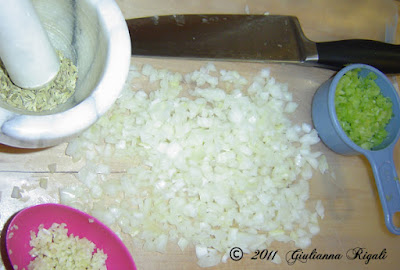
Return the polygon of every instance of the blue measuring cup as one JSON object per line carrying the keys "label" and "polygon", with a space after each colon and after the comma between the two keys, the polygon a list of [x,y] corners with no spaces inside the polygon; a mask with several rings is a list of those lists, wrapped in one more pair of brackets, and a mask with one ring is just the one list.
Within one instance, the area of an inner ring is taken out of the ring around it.
{"label": "blue measuring cup", "polygon": [[[332,150],[337,153],[344,155],[356,155],[363,154],[368,160],[372,168],[376,184],[384,214],[386,226],[392,234],[400,235],[400,228],[395,225],[393,221],[394,215],[400,211],[400,185],[393,159],[393,154],[394,148],[400,136],[400,100],[395,88],[388,78],[382,72],[371,66],[363,64],[352,64],[340,70],[337,74],[321,85],[314,95],[312,103],[312,117],[314,125],[322,141]],[[371,71],[377,75],[376,83],[380,88],[382,94],[386,97],[390,98],[393,104],[393,116],[386,128],[388,135],[386,139],[379,145],[371,150],[367,150],[362,148],[356,144],[349,138],[341,127],[336,115],[335,104],[335,93],[337,85],[341,77],[347,72],[356,68],[361,68],[359,75],[365,78]]]}

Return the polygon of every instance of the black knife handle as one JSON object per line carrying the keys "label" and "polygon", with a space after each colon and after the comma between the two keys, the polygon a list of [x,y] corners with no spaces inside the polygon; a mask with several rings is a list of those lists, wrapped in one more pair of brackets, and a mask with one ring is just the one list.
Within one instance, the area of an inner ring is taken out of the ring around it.
{"label": "black knife handle", "polygon": [[326,42],[321,42],[316,44],[318,53],[318,63],[324,65],[332,66],[339,69],[348,64],[357,63],[361,63],[371,65],[385,73],[400,73],[400,45],[396,45],[377,41],[357,39],[345,40]]}

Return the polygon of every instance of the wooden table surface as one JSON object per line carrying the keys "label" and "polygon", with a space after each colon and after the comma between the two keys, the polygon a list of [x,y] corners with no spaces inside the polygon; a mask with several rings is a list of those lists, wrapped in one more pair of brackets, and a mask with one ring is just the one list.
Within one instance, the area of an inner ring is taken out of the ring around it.
{"label": "wooden table surface", "polygon": [[[246,255],[242,260],[237,262],[230,260],[226,263],[222,263],[211,269],[366,269],[399,269],[400,259],[398,252],[400,248],[400,237],[389,233],[384,224],[384,220],[372,171],[366,158],[359,156],[346,157],[334,154],[321,143],[316,148],[326,154],[331,171],[336,177],[316,173],[311,181],[311,202],[322,200],[325,210],[325,218],[320,221],[321,232],[312,239],[312,245],[303,251],[308,254],[314,249],[321,253],[338,253],[344,256],[339,260],[311,260],[290,266],[285,259],[285,255],[296,247],[292,244],[273,243],[272,249],[277,250],[284,261],[278,266],[270,262],[250,259],[251,255]],[[366,38],[385,40],[386,25],[392,21],[397,12],[398,2],[384,1],[315,1],[311,0],[293,1],[243,0],[117,0],[126,19],[144,16],[186,13],[245,13],[262,14],[266,12],[280,14],[297,15],[307,36],[311,39],[317,41],[351,38]],[[17,211],[30,205],[46,202],[58,202],[58,188],[73,180],[82,163],[74,163],[65,153],[66,143],[52,148],[35,150],[21,149],[0,145],[0,222],[2,227],[7,219]],[[216,67],[236,70],[245,75],[250,76],[266,66],[270,67],[272,75],[279,81],[287,82],[299,106],[298,121],[311,123],[310,108],[312,96],[319,85],[333,75],[333,71],[315,68],[275,64],[269,64],[215,62]],[[196,264],[196,256],[192,247],[183,252],[172,242],[165,254],[150,252],[131,245],[131,241],[126,240],[139,269],[200,269]],[[139,65],[149,63],[158,68],[165,68],[182,72],[189,72],[204,65],[203,61],[198,61],[146,58],[134,57],[131,63]],[[367,265],[364,259],[351,260],[346,258],[346,252],[357,247],[364,248],[369,254],[380,253],[386,248],[386,258],[381,260],[371,260]],[[11,192],[15,185],[25,190],[24,200],[11,198]],[[396,144],[394,158],[398,173],[400,170],[400,143]],[[37,187],[40,178],[47,178],[49,185],[46,191]],[[399,43],[400,37],[399,26],[392,38],[386,34],[386,39]],[[57,163],[57,171],[50,174],[48,165]],[[394,82],[397,77],[391,76]]]}

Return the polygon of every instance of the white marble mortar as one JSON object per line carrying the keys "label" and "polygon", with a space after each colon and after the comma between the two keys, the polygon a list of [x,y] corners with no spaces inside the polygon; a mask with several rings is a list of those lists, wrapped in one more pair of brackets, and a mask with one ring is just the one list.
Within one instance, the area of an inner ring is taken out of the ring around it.
{"label": "white marble mortar", "polygon": [[66,141],[76,136],[96,122],[113,104],[118,97],[125,83],[129,69],[131,54],[131,47],[129,34],[124,17],[114,0],[33,0],[34,6],[46,31],[55,49],[63,51],[64,55],[72,60],[78,69],[78,78],[74,96],[66,103],[51,111],[39,113],[34,113],[15,109],[0,100],[0,143],[19,148],[42,148],[56,145]]}

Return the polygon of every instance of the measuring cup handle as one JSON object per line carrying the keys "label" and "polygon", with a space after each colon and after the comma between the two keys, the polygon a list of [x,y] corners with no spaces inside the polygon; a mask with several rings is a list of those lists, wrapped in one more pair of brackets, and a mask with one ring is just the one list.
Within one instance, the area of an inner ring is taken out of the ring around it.
{"label": "measuring cup handle", "polygon": [[387,148],[377,151],[370,151],[366,156],[370,162],[375,178],[375,180],[379,195],[385,218],[386,225],[390,232],[400,235],[400,227],[397,227],[393,222],[393,216],[397,213],[395,212],[400,212],[400,182],[396,170],[393,159],[393,148]]}

